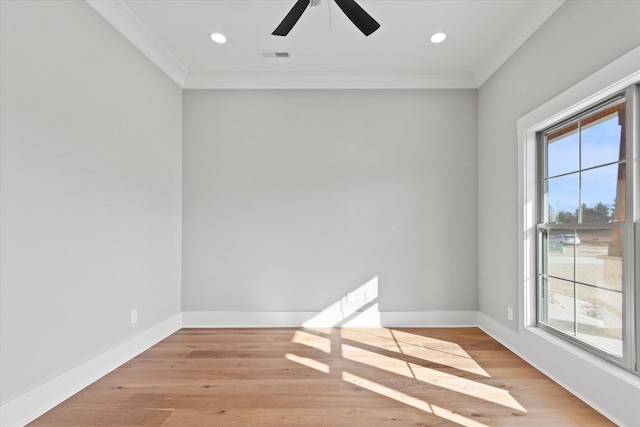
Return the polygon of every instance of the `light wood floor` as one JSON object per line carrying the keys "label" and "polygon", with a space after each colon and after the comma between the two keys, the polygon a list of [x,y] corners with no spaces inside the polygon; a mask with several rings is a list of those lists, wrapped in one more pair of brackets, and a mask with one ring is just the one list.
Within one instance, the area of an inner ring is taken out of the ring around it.
{"label": "light wood floor", "polygon": [[364,427],[457,425],[470,426],[585,426],[613,425],[604,417],[522,360],[477,328],[454,328],[280,329],[182,329],[56,407],[33,422],[31,426],[213,426],[238,427],[291,426]]}

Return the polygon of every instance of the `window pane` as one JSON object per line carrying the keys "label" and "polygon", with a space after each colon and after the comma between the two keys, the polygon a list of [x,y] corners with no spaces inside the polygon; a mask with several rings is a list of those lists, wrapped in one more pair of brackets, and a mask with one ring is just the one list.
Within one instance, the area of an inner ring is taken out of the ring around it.
{"label": "window pane", "polygon": [[[619,170],[624,170],[624,164],[616,165],[618,164],[596,168],[582,173],[581,194],[582,222],[601,222],[605,223],[612,220],[616,201],[618,197],[615,196],[618,194],[624,204],[624,178],[625,172],[623,171],[620,181],[618,180]],[[621,186],[620,191],[618,191],[618,186]]]}
{"label": "window pane", "polygon": [[[584,169],[608,163],[616,162],[621,160],[621,127],[619,123],[618,112],[616,112],[596,121],[583,125],[581,132],[581,167]],[[623,149],[622,154],[625,154]]]}
{"label": "window pane", "polygon": [[548,190],[548,211],[549,223],[577,223],[578,197],[579,186],[578,181],[578,173],[547,180]]}
{"label": "window pane", "polygon": [[542,285],[541,318],[542,322],[568,333],[574,336],[574,327],[575,323],[574,316],[574,286],[572,282],[551,278],[546,279],[542,278]]}
{"label": "window pane", "polygon": [[577,247],[576,258],[576,281],[596,286],[618,291],[622,291],[622,259],[621,255],[622,241],[621,230],[606,229],[608,230],[581,230],[579,237],[581,244]]}
{"label": "window pane", "polygon": [[549,233],[547,252],[547,275],[572,281],[574,280],[574,248],[573,243],[569,240],[573,234],[573,230],[550,230]]}
{"label": "window pane", "polygon": [[576,284],[576,292],[578,316],[577,337],[608,352],[621,356],[623,348],[622,343],[622,293],[613,291],[600,289],[587,286]]}
{"label": "window pane", "polygon": [[[579,168],[579,141],[577,129],[577,125],[574,124],[569,127],[549,135],[547,149],[547,175],[550,177],[571,172],[576,172]],[[559,136],[552,140],[554,134]]]}

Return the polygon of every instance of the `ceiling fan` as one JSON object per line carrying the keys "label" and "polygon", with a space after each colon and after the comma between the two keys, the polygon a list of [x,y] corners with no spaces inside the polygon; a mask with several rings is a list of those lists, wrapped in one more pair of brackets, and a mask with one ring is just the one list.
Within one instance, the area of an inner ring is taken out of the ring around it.
{"label": "ceiling fan", "polygon": [[[380,24],[358,5],[355,0],[335,0],[335,2],[345,14],[364,35],[368,36],[379,28]],[[293,7],[272,34],[279,36],[286,36],[296,24],[308,6],[315,6],[319,4],[321,0],[297,0]]]}

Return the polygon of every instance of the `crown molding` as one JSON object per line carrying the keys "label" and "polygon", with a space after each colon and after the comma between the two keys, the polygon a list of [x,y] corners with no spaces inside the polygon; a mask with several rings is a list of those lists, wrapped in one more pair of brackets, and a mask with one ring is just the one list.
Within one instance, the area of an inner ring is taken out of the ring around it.
{"label": "crown molding", "polygon": [[188,71],[187,69],[156,37],[121,0],[103,1],[105,0],[84,0],[147,57],[181,88],[183,87]]}
{"label": "crown molding", "polygon": [[476,79],[473,73],[469,72],[345,72],[338,73],[330,72],[196,72],[188,72],[184,87],[186,89],[450,89],[477,88]]}
{"label": "crown molding", "polygon": [[504,41],[494,48],[487,57],[474,71],[477,81],[477,87],[479,87],[487,80],[524,44],[526,40],[538,30],[555,12],[566,0],[539,0],[531,3],[519,19],[500,37]]}

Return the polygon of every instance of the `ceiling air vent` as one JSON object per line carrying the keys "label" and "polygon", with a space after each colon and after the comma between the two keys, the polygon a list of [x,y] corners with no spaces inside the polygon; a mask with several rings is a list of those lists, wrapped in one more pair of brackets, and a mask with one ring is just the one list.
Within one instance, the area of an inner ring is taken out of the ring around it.
{"label": "ceiling air vent", "polygon": [[290,52],[286,51],[258,51],[259,56],[262,58],[290,58],[291,56]]}

